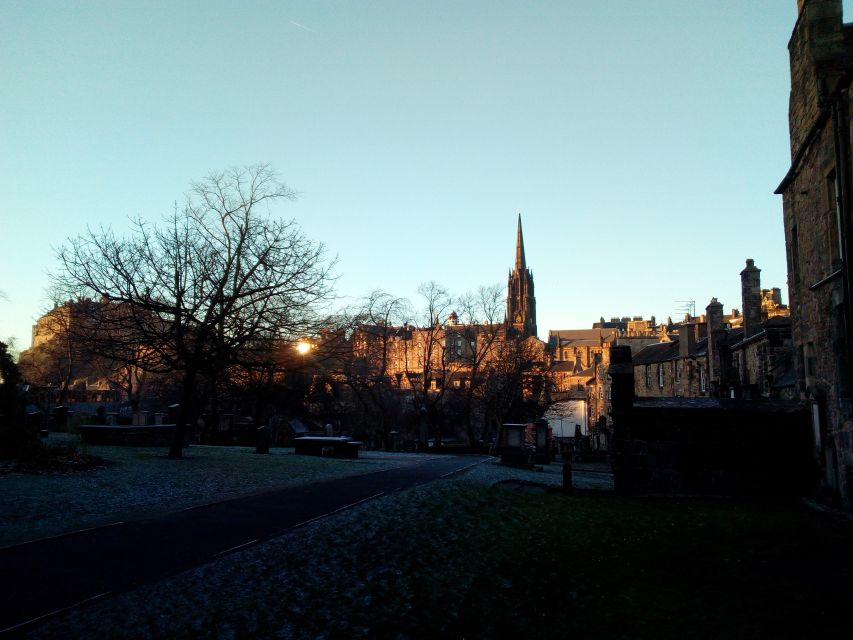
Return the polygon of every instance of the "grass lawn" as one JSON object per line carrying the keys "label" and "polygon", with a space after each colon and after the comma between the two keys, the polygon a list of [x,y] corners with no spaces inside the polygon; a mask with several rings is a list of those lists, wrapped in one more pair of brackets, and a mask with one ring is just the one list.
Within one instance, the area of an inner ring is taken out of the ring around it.
{"label": "grass lawn", "polygon": [[628,499],[537,493],[489,486],[497,478],[517,474],[486,464],[456,479],[440,481],[378,499],[197,569],[133,591],[52,620],[34,633],[34,637],[385,638],[762,638],[815,637],[828,630],[840,630],[853,609],[853,561],[850,554],[853,524],[807,510],[795,502],[704,499]]}
{"label": "grass lawn", "polygon": [[[165,448],[92,446],[80,449],[105,458],[106,464],[101,468],[79,472],[44,474],[10,473],[0,474],[0,547],[38,538],[169,510],[175,510],[269,488],[289,486],[335,477],[364,473],[388,468],[400,463],[370,453],[357,460],[341,460],[293,455],[292,449],[272,449],[270,455],[256,455],[253,448],[235,447],[191,446],[187,448],[181,460],[168,460]],[[52,439],[66,434],[51,434]]]}

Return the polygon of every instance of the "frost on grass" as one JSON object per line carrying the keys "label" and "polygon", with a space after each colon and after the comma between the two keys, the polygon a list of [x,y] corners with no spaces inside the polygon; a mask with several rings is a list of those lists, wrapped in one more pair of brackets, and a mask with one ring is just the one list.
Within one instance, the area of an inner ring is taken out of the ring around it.
{"label": "frost on grass", "polygon": [[196,446],[187,448],[183,460],[169,460],[162,448],[87,446],[87,452],[103,457],[107,462],[103,467],[87,471],[63,474],[38,474],[8,473],[0,476],[0,546],[137,517],[142,513],[151,514],[180,509],[266,489],[293,486],[330,478],[371,472],[400,464],[395,459],[372,453],[359,460],[337,460],[307,456],[294,456],[291,449],[273,449],[270,455],[256,455],[253,448]]}
{"label": "frost on grass", "polygon": [[[500,479],[529,479],[532,472],[485,464],[456,479],[439,481],[377,499],[296,530],[292,533],[161,582],[150,585],[55,620],[38,630],[34,637],[58,637],[69,634],[78,637],[219,637],[344,637],[349,638],[408,637],[408,630],[420,628],[441,632],[443,625],[458,625],[465,613],[465,599],[448,596],[482,589],[484,584],[500,584],[489,559],[490,544],[506,535],[491,520],[478,518],[495,493],[487,487]],[[443,623],[438,623],[435,612],[440,610]]]}
{"label": "frost on grass", "polygon": [[[491,489],[492,483],[508,479],[535,482],[535,473],[485,464],[451,480],[441,480],[369,502],[202,567],[49,621],[31,635],[36,638],[368,638],[627,637],[670,638],[682,638],[686,629],[711,629],[716,637],[744,637],[772,622],[778,631],[760,637],[787,637],[778,605],[797,593],[811,599],[789,611],[815,611],[831,600],[840,604],[833,609],[845,613],[846,594],[834,595],[835,583],[811,597],[819,580],[804,590],[800,570],[814,566],[813,558],[804,558],[790,580],[785,577],[803,554],[802,533],[824,531],[828,521],[814,521],[799,509],[781,509],[777,503],[757,509],[755,503],[695,502],[579,497]],[[767,581],[768,542],[775,545],[781,531],[790,532],[772,582]],[[851,537],[847,528],[813,540],[831,541],[834,549],[844,549]],[[697,571],[683,572],[683,558],[697,564]],[[726,590],[714,578],[722,569]]]}

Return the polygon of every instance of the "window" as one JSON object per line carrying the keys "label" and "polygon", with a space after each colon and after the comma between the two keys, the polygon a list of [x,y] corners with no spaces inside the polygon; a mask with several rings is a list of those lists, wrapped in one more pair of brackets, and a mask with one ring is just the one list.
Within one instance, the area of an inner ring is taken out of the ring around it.
{"label": "window", "polygon": [[462,337],[457,335],[453,340],[453,354],[455,358],[460,358],[463,353],[463,341]]}
{"label": "window", "polygon": [[646,365],[645,368],[645,384],[647,388],[651,388],[651,369],[650,365]]}
{"label": "window", "polygon": [[679,383],[681,379],[681,364],[680,362],[676,362],[675,364],[674,362],[674,379],[676,383]]}
{"label": "window", "polygon": [[664,364],[659,362],[658,367],[658,384],[661,389],[664,387],[665,376],[664,369]]}
{"label": "window", "polygon": [[705,368],[704,366],[699,366],[700,388],[700,392],[705,393],[707,389],[707,382]]}

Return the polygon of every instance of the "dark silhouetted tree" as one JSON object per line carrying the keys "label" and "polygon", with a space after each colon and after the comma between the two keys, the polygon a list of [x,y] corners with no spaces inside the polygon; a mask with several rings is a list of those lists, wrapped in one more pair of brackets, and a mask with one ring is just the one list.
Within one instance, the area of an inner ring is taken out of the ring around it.
{"label": "dark silhouetted tree", "polygon": [[0,458],[13,458],[26,455],[28,451],[39,447],[39,442],[35,433],[26,428],[25,419],[25,401],[21,388],[22,379],[17,366],[10,354],[7,346],[4,342],[0,342]]}
{"label": "dark silhouetted tree", "polygon": [[101,301],[90,326],[89,343],[102,355],[154,373],[179,373],[182,379],[181,406],[169,457],[181,457],[185,425],[191,420],[200,379],[216,379],[230,367],[249,361],[254,366],[273,351],[275,345],[314,333],[320,319],[318,310],[329,296],[333,282],[323,245],[307,238],[294,221],[277,218],[269,212],[272,204],[295,197],[266,164],[214,173],[192,186],[184,204],[157,225],[135,218],[128,233],[121,236],[109,229],[90,230],[72,239],[57,252],[62,267],[53,281],[68,299],[90,298]]}

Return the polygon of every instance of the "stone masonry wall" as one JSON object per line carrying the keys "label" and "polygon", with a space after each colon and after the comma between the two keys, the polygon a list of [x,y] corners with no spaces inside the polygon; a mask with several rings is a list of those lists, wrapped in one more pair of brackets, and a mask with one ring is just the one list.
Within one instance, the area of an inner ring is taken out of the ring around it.
{"label": "stone masonry wall", "polygon": [[789,106],[789,124],[792,157],[803,143],[812,125],[819,115],[818,92],[818,81],[819,68],[827,65],[836,56],[843,51],[842,16],[841,0],[809,0],[804,7],[788,45],[789,50],[792,87]]}
{"label": "stone masonry wall", "polygon": [[[840,0],[806,0],[789,45],[792,89],[789,110],[792,160],[796,163],[783,190],[784,224],[788,265],[792,331],[802,397],[815,403],[820,432],[813,448],[823,468],[825,486],[839,493],[848,506],[853,506],[848,484],[853,463],[853,432],[847,372],[844,314],[852,305],[844,299],[842,278],[834,275],[838,266],[836,206],[833,176],[836,166],[833,124],[822,104],[821,93],[830,94],[837,88],[839,66],[846,63],[840,57],[844,50]],[[853,107],[846,92],[838,92],[839,99],[845,101],[849,112]],[[816,134],[807,147],[803,145],[816,129]]]}
{"label": "stone masonry wall", "polygon": [[[664,398],[681,397],[685,398],[704,397],[708,396],[710,387],[707,376],[707,357],[689,357],[657,363],[634,365],[634,388],[635,396],[639,398]],[[658,370],[661,366],[664,370],[664,383],[661,388]],[[705,392],[701,388],[702,368],[706,379]],[[646,367],[649,373],[649,384],[647,384]]]}

